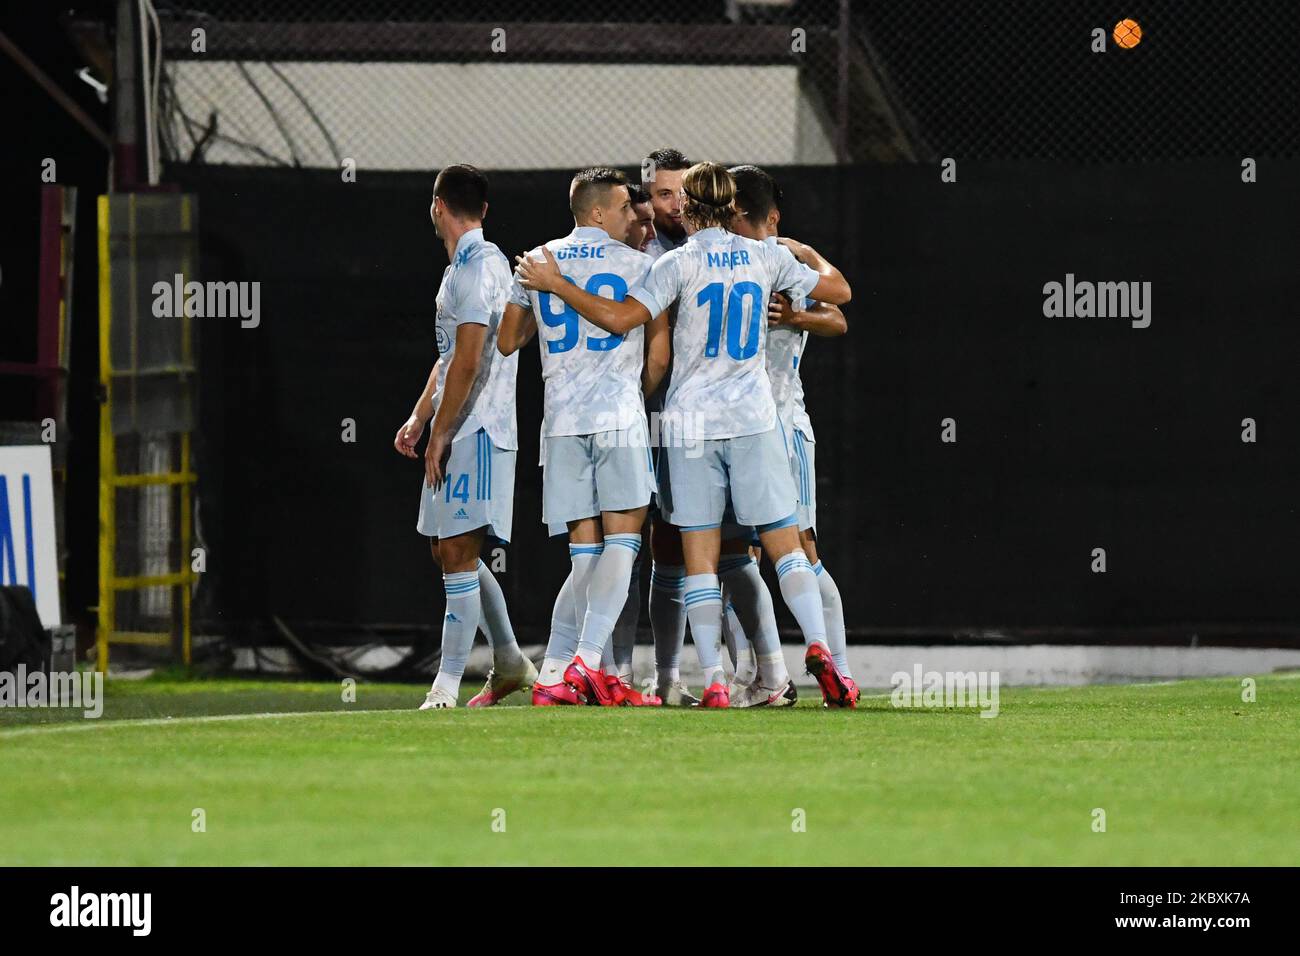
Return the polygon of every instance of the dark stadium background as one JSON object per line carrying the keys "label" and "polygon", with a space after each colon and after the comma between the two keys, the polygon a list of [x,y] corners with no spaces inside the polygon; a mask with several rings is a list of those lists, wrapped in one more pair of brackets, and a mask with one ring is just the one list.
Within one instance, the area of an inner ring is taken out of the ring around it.
{"label": "dark stadium background", "polygon": [[[817,438],[821,551],[840,584],[852,637],[954,638],[974,631],[1035,639],[1293,641],[1300,610],[1294,551],[1300,536],[1299,348],[1300,170],[1298,19],[1294,4],[983,2],[955,17],[953,4],[893,1],[852,5],[855,26],[870,42],[917,146],[914,161],[878,161],[858,151],[871,132],[855,115],[845,166],[772,169],[787,193],[783,230],[816,246],[843,269],[854,286],[847,339],[811,342],[803,374]],[[199,196],[203,279],[261,281],[264,325],[253,335],[230,323],[202,325],[200,503],[209,561],[197,601],[198,633],[223,633],[240,642],[272,639],[272,615],[348,642],[385,623],[432,630],[442,606],[424,541],[414,533],[417,470],[390,446],[434,359],[432,305],[445,257],[427,216],[433,173],[368,173],[341,189],[337,172],[170,163],[164,177]],[[82,186],[83,239],[93,254],[93,196],[106,182],[104,157],[9,61],[1,62],[6,157],[21,174],[5,176],[0,359],[31,358],[22,316],[34,311],[34,174],[42,157],[58,152],[62,180]],[[540,636],[568,564],[563,544],[544,538],[536,441],[541,397],[536,350],[521,359],[515,530],[503,583],[518,630]],[[80,270],[72,342],[69,610],[80,619],[95,602],[95,284],[90,268]],[[567,171],[493,172],[487,235],[510,255],[568,230]],[[1122,319],[1044,319],[1041,287],[1069,273],[1080,279],[1153,283],[1153,324],[1139,331]],[[33,4],[5,23],[5,32],[63,79],[79,66],[53,5]],[[585,4],[475,3],[456,18],[582,20]],[[1127,15],[1147,30],[1140,50],[1090,54],[1087,33]],[[721,21],[725,3],[654,3],[658,23]],[[253,19],[275,5],[208,2],[202,8],[230,19]],[[834,25],[839,3],[799,4],[791,16]],[[4,382],[4,418],[20,418],[29,395]],[[351,4],[318,3],[312,15],[338,20]],[[396,21],[429,5],[387,3],[386,16]],[[941,158],[957,158],[957,184],[940,183]],[[69,85],[79,103],[109,122],[91,94]],[[1241,183],[1242,158],[1258,160],[1258,183]],[[356,419],[358,442],[339,442],[341,419]],[[1089,572],[1094,547],[1106,548],[1108,573]],[[956,419],[958,443],[940,442],[941,419]],[[608,20],[642,21],[647,11],[631,5]],[[1258,442],[1240,441],[1245,417],[1258,422]],[[685,128],[673,144],[697,159]]]}

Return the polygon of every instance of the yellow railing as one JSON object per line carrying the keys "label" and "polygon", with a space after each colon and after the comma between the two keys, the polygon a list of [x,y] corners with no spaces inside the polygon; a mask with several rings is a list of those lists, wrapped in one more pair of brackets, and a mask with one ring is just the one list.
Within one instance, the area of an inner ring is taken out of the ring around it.
{"label": "yellow railing", "polygon": [[[111,644],[173,647],[176,633],[128,631],[117,628],[117,593],[155,587],[174,587],[180,590],[179,638],[181,662],[187,666],[191,663],[192,637],[192,592],[196,577],[191,564],[192,526],[192,493],[196,479],[191,460],[191,433],[181,432],[179,471],[142,474],[119,474],[117,470],[116,439],[113,428],[114,372],[111,349],[112,299],[110,197],[98,197],[99,332],[101,404],[100,415],[99,544],[99,596],[96,638],[99,670],[107,670]],[[179,485],[180,503],[179,551],[180,569],[164,574],[121,576],[116,574],[117,537],[116,506],[118,489]],[[190,317],[183,316],[183,364],[188,366],[192,361]],[[135,196],[128,197],[132,268],[134,272]],[[191,197],[183,196],[181,200],[182,231],[189,232],[191,223]],[[182,260],[182,273],[189,276],[192,264],[187,253]],[[137,352],[133,327],[132,355]],[[135,325],[134,314],[127,319]]]}

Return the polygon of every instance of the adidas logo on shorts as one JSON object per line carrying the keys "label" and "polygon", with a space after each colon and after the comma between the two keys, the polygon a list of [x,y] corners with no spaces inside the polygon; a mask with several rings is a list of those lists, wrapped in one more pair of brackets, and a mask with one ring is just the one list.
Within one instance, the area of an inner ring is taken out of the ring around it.
{"label": "adidas logo on shorts", "polygon": [[460,508],[453,516],[456,519],[468,519],[469,515],[464,508]]}

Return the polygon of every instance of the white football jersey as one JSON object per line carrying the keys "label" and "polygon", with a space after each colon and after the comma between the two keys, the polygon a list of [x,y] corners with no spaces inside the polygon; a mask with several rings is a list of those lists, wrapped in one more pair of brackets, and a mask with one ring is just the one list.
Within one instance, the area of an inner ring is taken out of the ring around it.
{"label": "white football jersey", "polygon": [[506,450],[517,450],[515,402],[517,354],[505,358],[497,348],[497,333],[509,291],[512,273],[507,260],[496,245],[485,240],[481,228],[468,231],[459,239],[451,262],[444,272],[437,296],[436,342],[440,354],[433,398],[435,415],[441,401],[447,372],[455,352],[457,327],[465,322],[487,325],[478,378],[466,401],[466,417],[455,438],[473,434],[482,426],[495,445]]}
{"label": "white football jersey", "polygon": [[681,242],[676,242],[656,230],[656,236],[648,243],[645,251],[650,257],[654,261],[667,252],[684,245],[685,239]]}
{"label": "white football jersey", "polygon": [[[544,384],[543,436],[585,435],[626,428],[645,417],[641,380],[644,361],[644,327],[639,327],[622,336],[609,334],[577,313],[557,296],[525,290],[516,279],[510,287],[510,301],[531,310],[537,323]],[[544,244],[556,259],[561,272],[569,281],[591,293],[619,301],[640,288],[652,265],[650,257],[613,238],[598,227],[578,227],[567,236]],[[540,250],[529,252],[530,257],[541,258]]]}
{"label": "white football jersey", "polygon": [[773,289],[804,299],[820,280],[820,274],[798,261],[784,246],[763,244],[715,227],[695,232],[683,246],[656,259],[642,293],[633,295],[655,316],[676,301],[678,315],[673,330],[672,377],[661,422],[668,440],[722,439],[760,433],[776,426],[776,408],[766,366],[767,303]]}
{"label": "white football jersey", "polygon": [[[808,332],[784,327],[770,327],[766,351],[766,364],[779,417],[788,433],[797,428],[808,441],[815,441],[810,420],[806,410],[804,392],[801,379],[801,366],[808,339]],[[814,305],[803,298],[792,299],[793,311],[803,311]],[[767,245],[778,245],[775,236],[764,240]]]}

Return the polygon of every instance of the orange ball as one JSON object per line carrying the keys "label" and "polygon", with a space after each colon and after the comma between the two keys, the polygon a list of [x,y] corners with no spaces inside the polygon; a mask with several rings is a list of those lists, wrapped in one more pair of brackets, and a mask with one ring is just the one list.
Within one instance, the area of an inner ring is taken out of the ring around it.
{"label": "orange ball", "polygon": [[1132,19],[1125,19],[1117,23],[1113,32],[1113,40],[1120,48],[1129,49],[1137,46],[1142,36],[1142,30],[1139,23]]}

